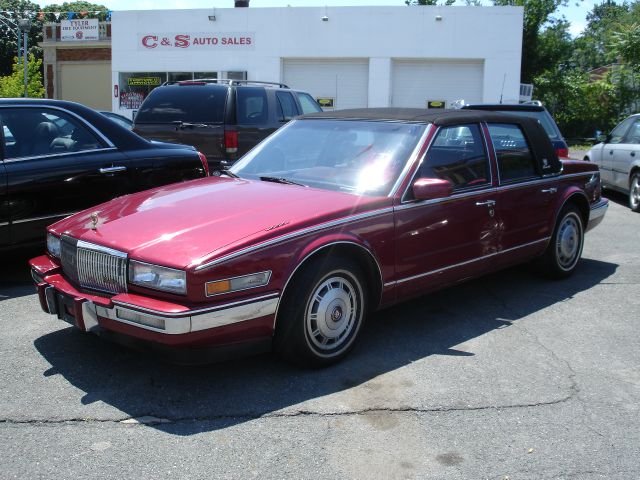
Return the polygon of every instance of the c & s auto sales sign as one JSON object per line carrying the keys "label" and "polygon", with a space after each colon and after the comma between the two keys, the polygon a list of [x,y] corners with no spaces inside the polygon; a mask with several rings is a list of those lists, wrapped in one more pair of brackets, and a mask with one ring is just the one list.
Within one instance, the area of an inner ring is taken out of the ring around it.
{"label": "c & s auto sales sign", "polygon": [[203,33],[165,33],[161,34],[151,33],[138,34],[138,50],[174,50],[178,51],[182,50],[240,49],[253,49],[255,44],[253,33],[218,33],[207,32]]}

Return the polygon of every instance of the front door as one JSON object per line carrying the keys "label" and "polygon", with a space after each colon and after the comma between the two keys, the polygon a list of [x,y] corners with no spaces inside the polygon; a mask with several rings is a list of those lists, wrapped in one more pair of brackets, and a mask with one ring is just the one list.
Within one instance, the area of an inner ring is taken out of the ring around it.
{"label": "front door", "polygon": [[0,108],[2,121],[12,134],[13,141],[5,146],[6,156],[4,163],[8,180],[7,189],[8,212],[11,220],[12,244],[20,244],[44,239],[46,226],[71,213],[91,207],[112,198],[133,191],[128,179],[129,160],[114,147],[109,145],[84,123],[76,117],[63,110],[50,107],[25,107]]}
{"label": "front door", "polygon": [[[625,155],[627,148],[623,143],[625,139],[626,135],[634,121],[634,117],[629,117],[614,128],[608,137],[608,140],[602,148],[601,161],[599,164],[602,182],[606,185],[614,187],[619,187],[621,172],[617,171],[614,163],[620,163],[620,161]],[[626,189],[628,185],[620,187]]]}
{"label": "front door", "polygon": [[490,267],[492,257],[495,252],[499,223],[496,213],[496,191],[492,184],[491,168],[479,125],[469,124],[440,128],[431,146],[422,161],[412,183],[419,178],[437,178],[447,180],[452,184],[452,196],[426,201],[415,201],[410,187],[395,211],[396,241],[396,282],[399,299],[411,297],[444,285],[478,275]]}
{"label": "front door", "polygon": [[614,176],[614,183],[616,187],[625,191],[629,189],[629,185],[631,165],[640,161],[640,117],[636,116],[634,121],[625,135],[624,139],[618,144],[613,156],[613,163],[612,168]]}

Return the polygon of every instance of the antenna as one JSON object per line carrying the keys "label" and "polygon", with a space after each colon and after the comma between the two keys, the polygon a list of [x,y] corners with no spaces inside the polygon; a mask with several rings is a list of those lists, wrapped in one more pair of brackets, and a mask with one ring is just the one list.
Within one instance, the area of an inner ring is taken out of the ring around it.
{"label": "antenna", "polygon": [[503,79],[502,90],[501,88],[500,102],[498,103],[502,104],[503,100],[503,95],[506,78],[506,73],[504,73]]}

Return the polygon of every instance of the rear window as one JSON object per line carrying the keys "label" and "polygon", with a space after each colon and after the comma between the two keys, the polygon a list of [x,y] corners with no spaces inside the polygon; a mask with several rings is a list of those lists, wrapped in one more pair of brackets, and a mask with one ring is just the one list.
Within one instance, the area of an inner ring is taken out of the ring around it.
{"label": "rear window", "polygon": [[223,87],[219,88],[213,88],[209,86],[193,85],[182,85],[156,88],[143,103],[136,116],[135,123],[167,123],[178,121],[197,123],[222,123],[224,119],[224,111],[228,88]]}
{"label": "rear window", "polygon": [[555,140],[561,140],[562,137],[549,113],[545,111],[533,111],[511,110],[504,110],[503,113],[512,114],[521,117],[527,117],[536,119],[543,127],[550,139]]}

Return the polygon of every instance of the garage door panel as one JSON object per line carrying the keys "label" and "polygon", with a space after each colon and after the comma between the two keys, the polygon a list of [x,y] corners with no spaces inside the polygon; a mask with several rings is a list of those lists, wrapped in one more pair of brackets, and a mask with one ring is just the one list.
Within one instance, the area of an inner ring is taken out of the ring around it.
{"label": "garage door panel", "polygon": [[111,64],[107,62],[103,63],[84,63],[78,63],[60,64],[58,87],[58,99],[67,100],[81,103],[95,109],[110,111],[112,107],[111,102]]}
{"label": "garage door panel", "polygon": [[368,107],[368,81],[369,67],[367,59],[284,59],[283,64],[283,82],[293,88],[309,92],[315,98],[333,98],[335,109],[356,108]]}
{"label": "garage door panel", "polygon": [[467,103],[483,103],[483,89],[484,61],[467,60],[394,60],[392,70],[392,107],[405,107],[426,108],[426,101],[445,101],[448,108],[453,101],[462,99]]}

